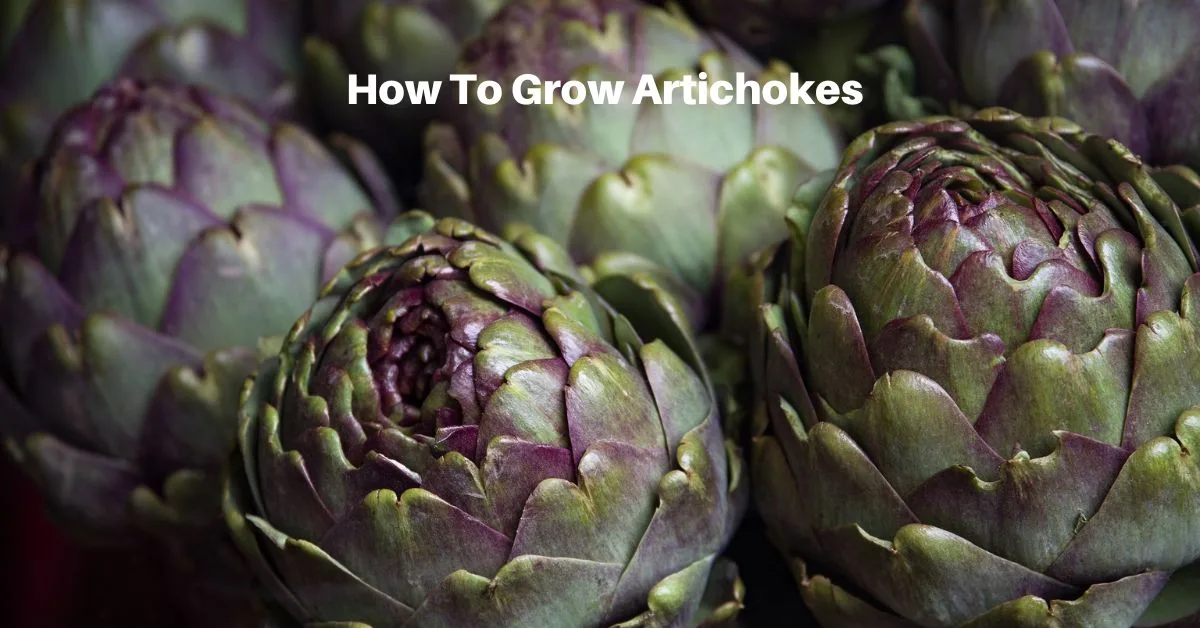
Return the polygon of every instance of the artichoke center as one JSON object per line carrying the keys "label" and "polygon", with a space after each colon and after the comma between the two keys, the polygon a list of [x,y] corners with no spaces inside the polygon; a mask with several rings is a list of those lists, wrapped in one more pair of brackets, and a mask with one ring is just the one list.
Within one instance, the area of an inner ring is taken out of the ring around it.
{"label": "artichoke center", "polygon": [[[373,332],[370,366],[376,388],[379,394],[382,412],[401,428],[408,428],[411,432],[432,436],[438,427],[461,424],[461,410],[447,393],[451,376],[463,362],[470,359],[470,352],[451,338],[452,326],[439,308],[423,300],[419,303],[397,310],[393,324]],[[409,297],[419,297],[420,288],[409,292]]]}
{"label": "artichoke center", "polygon": [[[952,276],[972,255],[993,254],[1002,260],[1004,268],[1014,280],[1027,280],[1038,266],[1050,260],[1062,260],[1096,280],[1102,279],[1093,264],[1089,263],[1067,228],[1069,224],[1077,222],[1086,211],[1073,199],[1062,197],[1043,200],[1030,190],[1009,189],[1001,191],[987,190],[983,175],[951,167],[928,176],[919,170],[912,173],[912,183],[904,193],[913,204],[912,235],[926,262],[946,277]],[[947,234],[953,234],[954,243],[949,247],[946,238]]]}
{"label": "artichoke center", "polygon": [[[1121,237],[1125,227],[1102,197],[1089,197],[1084,182],[1075,182],[1065,190],[1052,188],[992,159],[929,149],[910,142],[916,152],[909,156],[896,156],[863,170],[845,253],[837,259],[833,279],[854,302],[869,343],[874,342],[892,321],[927,316],[941,333],[961,341],[992,333],[1004,344],[1006,356],[1026,341],[1042,338],[1056,340],[1081,353],[1090,350],[1104,337],[1104,327],[1087,331],[1066,322],[1077,298],[1097,298],[1102,292],[1107,273],[1127,273],[1117,249],[1137,248],[1137,236]],[[1134,321],[1122,318],[1106,322],[1113,327],[1128,328]]]}

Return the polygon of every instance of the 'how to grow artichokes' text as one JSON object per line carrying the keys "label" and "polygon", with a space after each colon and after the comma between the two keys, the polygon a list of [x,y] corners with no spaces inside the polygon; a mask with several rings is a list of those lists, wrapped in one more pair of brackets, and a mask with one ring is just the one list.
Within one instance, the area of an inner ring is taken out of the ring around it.
{"label": "'how to grow artichokes' text", "polygon": [[495,105],[507,98],[521,105],[544,105],[559,102],[574,106],[585,104],[615,104],[756,105],[837,105],[859,105],[863,100],[862,86],[858,81],[804,80],[794,71],[785,80],[758,81],[738,71],[732,80],[710,77],[706,71],[672,78],[643,73],[634,88],[626,80],[550,80],[528,73],[518,75],[506,89],[500,81],[480,80],[477,74],[449,74],[447,81],[395,80],[381,81],[375,73],[361,78],[356,74],[348,74],[348,104],[353,105],[438,104],[444,91],[459,104],[478,102],[484,105]]}

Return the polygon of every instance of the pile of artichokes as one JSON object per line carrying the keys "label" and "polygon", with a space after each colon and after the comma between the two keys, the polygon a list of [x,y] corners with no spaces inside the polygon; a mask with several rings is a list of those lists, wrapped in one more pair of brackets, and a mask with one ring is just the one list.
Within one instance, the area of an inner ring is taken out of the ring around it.
{"label": "pile of artichokes", "polygon": [[[217,0],[16,0],[0,14],[0,278],[0,437],[12,471],[0,478],[5,513],[42,512],[80,554],[131,565],[149,559],[162,579],[154,592],[118,585],[63,624],[27,608],[13,626],[39,626],[676,628],[806,626],[829,628],[1108,628],[1200,626],[1200,174],[1199,1],[1086,3],[1081,0],[775,0]],[[737,81],[858,81],[862,104],[633,102],[633,88],[642,76]],[[625,81],[620,103],[456,100],[453,73],[508,85],[524,74],[546,81]],[[373,75],[380,81],[444,81],[438,104],[348,104],[347,88]],[[84,573],[61,577],[60,601],[109,585]],[[4,563],[14,583],[33,576],[30,564]],[[163,606],[139,622],[119,609]],[[35,487],[38,500],[17,499],[23,482]]]}

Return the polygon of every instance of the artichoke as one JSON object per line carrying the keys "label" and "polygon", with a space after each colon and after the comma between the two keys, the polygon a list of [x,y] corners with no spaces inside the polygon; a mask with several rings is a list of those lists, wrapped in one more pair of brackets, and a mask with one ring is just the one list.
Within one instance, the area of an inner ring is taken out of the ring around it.
{"label": "artichoke", "polygon": [[[305,56],[321,115],[333,127],[372,142],[372,147],[390,166],[420,163],[420,136],[440,107],[454,100],[453,85],[447,82],[463,43],[478,34],[486,21],[507,0],[311,0],[315,34],[305,42]],[[408,98],[396,105],[368,104],[361,97],[356,105],[348,105],[347,92],[351,74],[355,74],[357,85],[366,85],[370,74],[377,74],[377,86],[389,81],[441,81],[443,85],[437,99],[438,106],[411,103]],[[415,184],[416,172],[402,171],[395,176]]]}
{"label": "artichoke", "polygon": [[1151,163],[1200,165],[1200,117],[1193,99],[1200,87],[1200,29],[1200,2],[1189,0],[1170,2],[1086,2],[1079,0],[1006,0],[987,2],[943,2],[939,0],[910,0],[905,12],[910,44],[928,94],[955,113],[965,113],[965,107],[1004,106],[1033,116],[1060,116],[1072,119],[1092,133],[1114,138]]}
{"label": "artichoke", "polygon": [[[696,325],[703,326],[703,302],[718,289],[725,273],[749,253],[778,239],[784,210],[797,183],[835,164],[842,145],[839,133],[818,105],[687,104],[681,92],[670,103],[633,102],[643,73],[663,81],[701,78],[736,81],[742,71],[747,82],[790,81],[790,68],[779,62],[763,68],[743,51],[719,36],[703,33],[676,10],[650,6],[635,0],[515,0],[502,9],[463,53],[459,71],[505,85],[505,96],[494,106],[473,101],[430,129],[425,174],[421,189],[422,205],[500,231],[509,223],[528,224],[564,246],[579,263],[591,264],[597,277],[649,270],[691,305]],[[522,74],[532,74],[544,81],[625,81],[619,104],[597,104],[591,98],[573,107],[560,98],[549,104],[519,105],[508,87]]]}
{"label": "artichoke", "polygon": [[733,566],[717,559],[741,516],[741,461],[735,447],[725,445],[718,415],[695,350],[682,324],[647,291],[626,290],[644,298],[636,319],[625,318],[590,293],[562,250],[532,230],[522,229],[508,242],[463,221],[414,212],[404,217],[414,235],[403,244],[362,255],[325,288],[322,299],[294,325],[277,357],[267,360],[243,392],[237,464],[227,493],[226,518],[237,544],[282,606],[304,625],[437,626],[685,626],[732,618],[740,606],[740,585]]}
{"label": "artichoke", "polygon": [[1063,119],[1030,118],[996,107],[966,119],[935,117],[880,126],[853,141],[828,185],[803,186],[791,213],[792,243],[761,255],[750,278],[764,302],[757,308],[760,334],[751,356],[761,405],[755,417],[752,463],[756,502],[774,541],[796,567],[806,601],[825,626],[1107,626],[1158,625],[1195,612],[1200,596],[1165,586],[1186,583],[1189,566],[1200,554],[1200,367],[1199,178],[1186,167],[1152,171],[1124,146]]}
{"label": "artichoke", "polygon": [[238,393],[255,362],[259,337],[282,334],[342,264],[384,238],[382,217],[397,211],[389,185],[367,150],[341,138],[337,144],[357,172],[348,171],[327,149],[298,127],[267,122],[243,103],[202,89],[121,79],[64,115],[29,180],[28,205],[17,220],[33,230],[0,258],[0,354],[8,379],[0,388],[0,429],[14,454],[37,481],[56,516],[86,540],[113,541],[128,539],[135,526],[220,521],[218,473],[233,447]]}
{"label": "artichoke", "polygon": [[219,0],[203,2],[181,2],[168,0],[8,0],[0,18],[0,192],[13,187],[20,166],[40,153],[57,118],[70,107],[89,98],[95,90],[118,75],[201,84],[247,98],[268,113],[281,116],[297,114],[296,89],[291,80],[299,68],[302,31],[300,0]]}

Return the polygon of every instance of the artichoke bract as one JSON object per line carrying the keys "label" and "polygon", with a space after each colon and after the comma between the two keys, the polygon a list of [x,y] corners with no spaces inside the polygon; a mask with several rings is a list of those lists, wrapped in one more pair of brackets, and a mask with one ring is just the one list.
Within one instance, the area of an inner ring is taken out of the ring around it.
{"label": "artichoke bract", "polygon": [[[643,75],[653,75],[661,83],[687,76],[736,82],[740,72],[748,82],[789,81],[790,70],[780,62],[764,68],[721,35],[702,32],[677,10],[655,7],[633,0],[517,0],[506,5],[464,51],[458,71],[501,83],[506,93],[497,105],[487,106],[475,99],[429,130],[425,173],[421,189],[422,205],[499,232],[511,223],[528,224],[566,247],[578,262],[591,265],[598,276],[656,268],[694,308],[719,286],[725,272],[749,253],[780,238],[781,217],[798,182],[835,164],[843,143],[819,104],[687,104],[680,93],[669,103],[633,102]],[[619,104],[598,104],[592,97],[573,107],[560,98],[549,104],[520,105],[509,91],[515,79],[525,73],[545,81],[624,81]]]}
{"label": "artichoke bract", "polygon": [[1106,626],[1157,625],[1195,612],[1200,595],[1161,593],[1200,553],[1200,367],[1199,178],[1185,167],[1151,171],[1123,145],[1056,118],[1027,118],[1006,109],[986,109],[969,118],[929,118],[881,126],[853,140],[828,188],[800,191],[791,217],[795,238],[759,261],[761,335],[752,357],[760,401],[752,457],[756,502],[778,547],[793,561],[807,602],[826,626]]}
{"label": "artichoke bract", "polygon": [[909,0],[906,12],[908,40],[928,94],[956,112],[955,106],[986,107],[1000,105],[1030,115],[1062,116],[1074,120],[1090,132],[1114,138],[1154,165],[1182,163],[1200,168],[1200,121],[1194,101],[1200,86],[1200,28],[1200,1],[1130,3],[1126,2],[1091,3],[1075,0],[1040,0],[985,2],[944,2],[940,0]]}
{"label": "artichoke bract", "polygon": [[[365,140],[390,165],[419,163],[421,134],[440,108],[456,98],[449,79],[463,43],[480,33],[485,22],[507,0],[315,0],[311,3],[315,33],[305,42],[305,56],[321,115],[333,127]],[[375,73],[377,90],[386,82],[442,81],[442,87],[435,103],[414,103],[407,92],[398,104],[370,103],[361,94],[356,105],[347,104],[351,73],[356,75],[354,83],[364,87]],[[415,182],[418,171],[398,172],[396,176]]]}
{"label": "artichoke bract", "polygon": [[299,68],[302,36],[301,0],[220,0],[205,2],[180,2],[165,0],[22,0],[8,3],[0,22],[0,190],[11,190],[21,165],[39,155],[56,119],[70,107],[88,99],[101,85],[121,76],[199,84],[244,97],[271,115],[285,116],[298,113],[297,92],[293,79]]}
{"label": "artichoke bract", "polygon": [[32,202],[17,218],[32,229],[6,252],[0,275],[0,360],[9,376],[0,390],[0,428],[15,455],[38,482],[54,514],[84,537],[124,539],[133,524],[218,518],[220,511],[218,472],[232,450],[240,385],[253,369],[260,337],[282,335],[342,265],[386,236],[381,218],[398,213],[390,186],[367,149],[343,139],[335,143],[346,164],[299,127],[267,122],[243,103],[199,88],[121,80],[108,85],[63,116],[23,195]]}
{"label": "artichoke bract", "polygon": [[[304,624],[344,622],[375,626],[608,626],[684,626],[731,618],[741,606],[735,567],[717,559],[742,515],[741,462],[736,447],[726,445],[706,376],[683,324],[647,300],[639,328],[590,293],[561,248],[527,228],[510,243],[459,219],[434,220],[427,213],[405,215],[413,235],[401,245],[363,254],[326,287],[321,300],[294,325],[278,356],[265,361],[243,395],[239,442],[241,457],[227,491],[226,516],[236,541],[281,605]],[[635,330],[651,328],[663,334],[652,340]]]}

